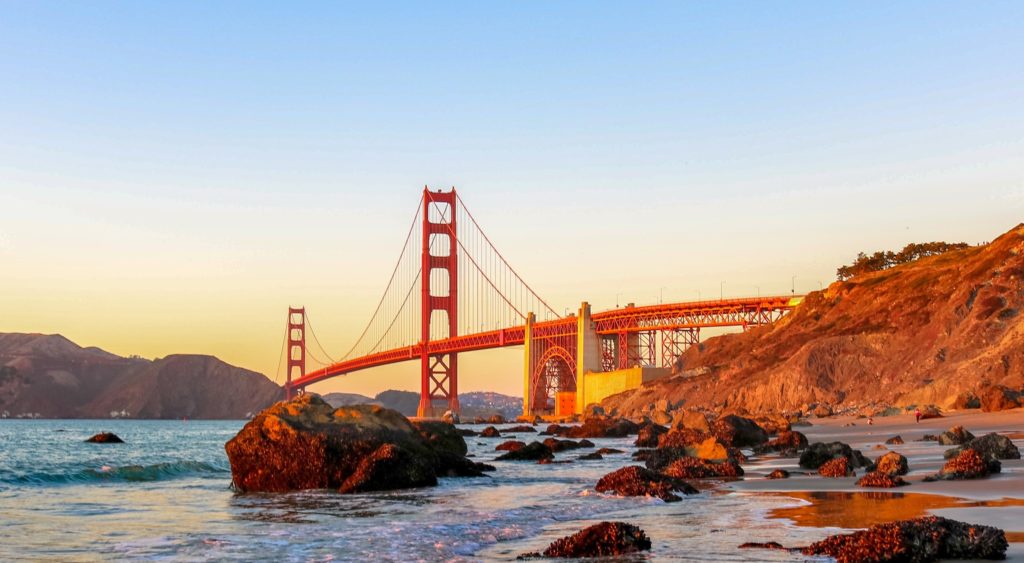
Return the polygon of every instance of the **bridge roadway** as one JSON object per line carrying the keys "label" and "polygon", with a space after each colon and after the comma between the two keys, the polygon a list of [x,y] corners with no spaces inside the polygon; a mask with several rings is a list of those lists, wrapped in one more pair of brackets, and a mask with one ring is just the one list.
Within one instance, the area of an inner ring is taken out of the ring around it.
{"label": "bridge roadway", "polygon": [[[620,343],[630,342],[629,337],[637,334],[719,327],[746,327],[773,323],[794,308],[803,297],[787,295],[671,303],[636,307],[630,306],[595,313],[590,317],[593,329],[603,338],[618,334]],[[414,344],[341,361],[321,369],[309,372],[291,382],[291,390],[304,389],[308,386],[331,378],[385,365],[421,359],[424,342]],[[524,345],[527,333],[527,324],[507,328],[458,336],[426,342],[427,352],[431,355],[450,354]],[[552,320],[532,321],[532,314],[528,321],[532,340],[555,339],[575,340],[579,329],[577,315]],[[580,308],[589,314],[589,305]],[[621,367],[628,367],[624,359]]]}

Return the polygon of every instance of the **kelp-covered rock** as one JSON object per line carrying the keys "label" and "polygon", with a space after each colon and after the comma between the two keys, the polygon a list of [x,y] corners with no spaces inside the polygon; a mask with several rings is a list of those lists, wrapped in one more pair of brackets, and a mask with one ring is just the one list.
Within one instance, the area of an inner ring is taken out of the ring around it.
{"label": "kelp-covered rock", "polygon": [[636,526],[621,522],[603,522],[588,527],[573,535],[561,538],[552,543],[541,553],[529,553],[520,555],[519,559],[539,557],[558,558],[582,558],[618,556],[651,549],[651,541],[643,530]]}
{"label": "kelp-covered rock", "polygon": [[627,466],[606,475],[599,480],[595,488],[597,492],[613,493],[624,496],[650,496],[659,498],[667,503],[682,500],[679,496],[673,493],[679,492],[686,494],[697,494],[697,490],[683,480],[671,477],[637,466]]}
{"label": "kelp-covered rock", "polygon": [[770,480],[781,479],[785,479],[790,477],[790,472],[784,469],[776,469],[766,475],[766,479],[772,479]]}
{"label": "kelp-covered rock", "polygon": [[685,427],[683,428],[677,428],[663,434],[658,437],[657,448],[685,448],[699,444],[711,437],[711,434],[700,430]]}
{"label": "kelp-covered rock", "polygon": [[768,433],[753,420],[731,414],[719,418],[711,424],[712,432],[722,442],[728,446],[737,447],[752,447],[768,442]]}
{"label": "kelp-covered rock", "polygon": [[308,393],[291,400],[279,402],[260,413],[225,445],[232,471],[233,485],[240,491],[283,491],[330,488],[350,492],[427,486],[436,484],[437,475],[480,475],[477,465],[464,457],[466,447],[463,439],[453,427],[444,423],[426,423],[417,428],[398,412],[375,405],[356,405],[333,408],[317,395]]}
{"label": "kelp-covered rock", "polygon": [[120,437],[113,433],[109,432],[101,432],[85,440],[88,443],[125,443]]}
{"label": "kelp-covered rock", "polygon": [[825,555],[836,559],[838,563],[865,563],[928,562],[943,559],[1004,559],[1008,544],[1004,532],[994,527],[975,525],[939,517],[930,516],[875,525],[866,530],[848,534],[831,536],[802,549],[804,555]]}
{"label": "kelp-covered rock", "polygon": [[866,466],[870,463],[859,450],[855,450],[845,443],[839,442],[826,443],[818,442],[812,444],[801,454],[799,462],[800,467],[811,469],[817,469],[823,464],[832,459],[839,457],[845,457],[849,460],[851,467],[862,467]]}
{"label": "kelp-covered rock", "polygon": [[997,460],[1020,459],[1021,455],[1019,450],[1010,439],[1005,436],[995,433],[991,433],[984,436],[970,440],[959,447],[948,450],[944,453],[944,457],[951,458],[956,456],[966,449],[972,449],[978,452],[984,458],[988,460]]}
{"label": "kelp-covered rock", "polygon": [[668,428],[654,423],[646,423],[639,429],[637,438],[634,445],[640,447],[652,448],[658,446],[658,441],[660,436],[668,432]]}
{"label": "kelp-covered rock", "polygon": [[855,472],[851,464],[850,458],[844,456],[840,456],[827,461],[818,468],[818,472],[822,477],[838,478],[854,476]]}
{"label": "kelp-covered rock", "polygon": [[1002,464],[997,460],[986,460],[978,451],[971,449],[966,449],[947,461],[937,475],[932,479],[951,480],[976,479],[986,477],[993,473],[1000,473]]}
{"label": "kelp-covered rock", "polygon": [[536,461],[553,458],[554,455],[550,448],[541,442],[534,441],[519,448],[508,452],[496,458],[497,460],[510,461]]}
{"label": "kelp-covered rock", "polygon": [[890,488],[902,486],[909,484],[903,478],[897,475],[892,475],[878,471],[873,471],[866,474],[856,481],[856,485],[861,487],[884,488]]}
{"label": "kelp-covered rock", "polygon": [[693,457],[683,457],[672,462],[664,470],[665,475],[682,479],[723,478],[737,478],[742,476],[744,472],[740,465],[732,459],[721,462],[715,462]]}
{"label": "kelp-covered rock", "polygon": [[963,428],[963,426],[957,425],[942,433],[938,438],[938,443],[941,445],[961,445],[976,438],[973,434]]}
{"label": "kelp-covered rock", "polygon": [[909,470],[908,462],[906,457],[896,452],[889,452],[879,457],[873,466],[868,469],[874,471],[892,476],[902,475],[906,475]]}
{"label": "kelp-covered rock", "polygon": [[773,452],[788,454],[794,454],[808,446],[808,441],[805,435],[798,431],[780,431],[776,438],[754,448],[755,454],[763,454]]}

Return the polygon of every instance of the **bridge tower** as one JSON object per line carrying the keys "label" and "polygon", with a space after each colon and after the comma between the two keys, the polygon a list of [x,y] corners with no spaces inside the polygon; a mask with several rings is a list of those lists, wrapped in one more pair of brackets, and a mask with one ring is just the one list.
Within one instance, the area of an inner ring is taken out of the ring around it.
{"label": "bridge tower", "polygon": [[[456,211],[456,193],[454,188],[447,192],[431,192],[426,186],[423,193],[421,295],[421,393],[418,416],[431,417],[441,415],[444,409],[459,412],[457,376],[458,372],[457,354],[453,352],[432,354],[430,350],[431,322],[435,312],[444,312],[447,329],[439,338],[458,336],[458,265]],[[435,401],[445,401],[447,406],[436,411]]]}
{"label": "bridge tower", "polygon": [[287,326],[287,379],[285,387],[286,393],[286,399],[290,400],[294,392],[292,385],[294,369],[298,369],[297,379],[302,377],[305,373],[305,353],[306,349],[305,342],[305,307],[295,308],[289,307]]}

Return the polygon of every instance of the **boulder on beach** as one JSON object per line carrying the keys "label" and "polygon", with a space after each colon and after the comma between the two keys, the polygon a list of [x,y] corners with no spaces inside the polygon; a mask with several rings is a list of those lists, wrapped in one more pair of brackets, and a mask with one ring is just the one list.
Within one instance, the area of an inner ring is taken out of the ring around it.
{"label": "boulder on beach", "polygon": [[1019,450],[1015,444],[1007,437],[996,433],[990,433],[978,438],[974,438],[964,443],[959,447],[948,450],[944,453],[944,457],[948,459],[958,455],[965,449],[972,449],[978,452],[984,458],[988,460],[998,460],[1021,459],[1021,455]]}
{"label": "boulder on beach", "polygon": [[784,469],[776,469],[766,475],[766,479],[776,480],[777,479],[785,479],[790,477],[790,472]]}
{"label": "boulder on beach", "polygon": [[838,563],[871,562],[924,562],[942,559],[1004,559],[1008,544],[1004,532],[994,527],[970,524],[940,517],[930,516],[875,525],[868,529],[849,534],[835,535],[801,549],[804,555],[822,555],[835,558]]}
{"label": "boulder on beach", "polygon": [[682,500],[679,496],[673,493],[679,492],[686,494],[695,494],[699,492],[686,482],[639,466],[627,466],[606,475],[601,478],[594,489],[599,492],[613,493],[624,496],[649,496],[659,498],[667,503]]}
{"label": "boulder on beach", "polygon": [[873,465],[868,468],[869,471],[873,471],[892,476],[902,475],[906,475],[909,470],[908,462],[906,457],[896,452],[889,452],[879,457]]}
{"label": "boulder on beach", "polygon": [[971,449],[965,449],[945,463],[939,473],[926,480],[958,480],[982,478],[1001,471],[1001,463],[996,459],[987,460],[978,451]]}
{"label": "boulder on beach", "polygon": [[109,432],[101,432],[85,440],[86,443],[125,443],[120,437],[113,433]]}
{"label": "boulder on beach", "polygon": [[934,405],[928,405],[920,409],[921,415],[922,420],[928,419],[939,418],[944,417],[940,409]]}
{"label": "boulder on beach", "polygon": [[869,465],[869,462],[859,450],[854,450],[847,444],[840,442],[833,442],[827,443],[817,442],[810,445],[801,455],[799,461],[800,467],[808,469],[817,469],[830,460],[839,457],[845,457],[849,460],[851,467],[863,467]]}
{"label": "boulder on beach", "polygon": [[983,412],[992,412],[1018,408],[1022,405],[1021,401],[1023,397],[1020,391],[1014,390],[1002,385],[994,385],[983,391],[980,397],[980,407]]}
{"label": "boulder on beach", "polygon": [[785,455],[794,455],[801,450],[808,446],[808,441],[805,435],[798,431],[780,431],[776,438],[754,448],[754,453],[759,455],[772,452],[781,453]]}
{"label": "boulder on beach", "polygon": [[884,444],[893,445],[901,445],[905,443],[901,436],[897,435],[886,440]]}
{"label": "boulder on beach", "polygon": [[768,433],[757,424],[754,420],[736,415],[731,414],[719,418],[711,425],[712,433],[727,446],[738,447],[755,447],[768,441]]}
{"label": "boulder on beach", "polygon": [[640,447],[657,447],[660,436],[667,433],[669,429],[661,425],[653,423],[648,423],[641,426],[638,432],[637,438],[633,445]]}
{"label": "boulder on beach", "polygon": [[961,425],[957,425],[942,433],[938,438],[938,443],[941,445],[961,445],[975,438],[973,434],[966,430]]}
{"label": "boulder on beach", "polygon": [[496,458],[496,460],[509,461],[537,461],[554,457],[552,450],[546,445],[540,442],[534,441],[526,445],[510,451]]}
{"label": "boulder on beach", "polygon": [[981,407],[981,402],[979,397],[970,391],[965,391],[957,396],[954,401],[953,409],[957,410],[974,409]]}
{"label": "boulder on beach", "polygon": [[438,475],[481,475],[482,468],[465,458],[466,444],[454,427],[440,422],[421,423],[419,429],[398,412],[375,405],[351,405],[335,409],[316,394],[306,393],[291,400],[277,403],[262,412],[244,426],[225,446],[231,467],[233,486],[240,491],[279,492],[308,489],[337,489],[343,492],[383,490],[436,485]]}
{"label": "boulder on beach", "polygon": [[636,526],[621,522],[602,522],[586,528],[570,536],[561,538],[553,542],[541,553],[529,553],[520,555],[519,559],[546,557],[551,558],[576,558],[609,557],[650,550],[652,544],[644,531]]}
{"label": "boulder on beach", "polygon": [[687,409],[679,409],[674,413],[671,425],[672,428],[688,428],[709,433],[711,432],[711,427],[704,412]]}

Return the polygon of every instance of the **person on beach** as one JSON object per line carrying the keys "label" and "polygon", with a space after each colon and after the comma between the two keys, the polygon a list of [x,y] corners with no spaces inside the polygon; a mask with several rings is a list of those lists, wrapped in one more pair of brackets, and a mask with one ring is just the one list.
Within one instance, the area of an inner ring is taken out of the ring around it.
{"label": "person on beach", "polygon": [[915,408],[915,420],[918,424],[919,423],[922,415],[921,412],[919,408]]}

